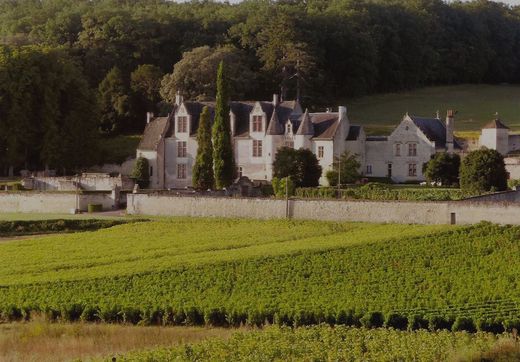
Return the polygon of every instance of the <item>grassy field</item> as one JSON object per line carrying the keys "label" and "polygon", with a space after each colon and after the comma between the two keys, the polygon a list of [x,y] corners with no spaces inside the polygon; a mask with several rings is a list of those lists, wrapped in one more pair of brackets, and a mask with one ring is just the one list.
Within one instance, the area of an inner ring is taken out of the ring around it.
{"label": "grassy field", "polygon": [[51,236],[0,244],[0,310],[5,320],[28,318],[31,313],[43,313],[51,319],[178,325],[261,325],[266,322],[299,326],[320,323],[373,327],[449,329],[473,331],[477,329],[498,332],[520,327],[520,290],[517,286],[517,272],[520,268],[520,228],[485,224],[465,227],[394,225],[300,221],[265,221],[218,219],[184,219],[178,218],[122,225],[93,232]]}
{"label": "grassy field", "polygon": [[103,163],[114,163],[119,164],[124,162],[127,158],[131,157],[135,157],[136,150],[139,143],[141,139],[141,135],[120,135],[114,137],[106,138],[102,138],[99,142],[99,147],[102,158]]}
{"label": "grassy field", "polygon": [[131,351],[164,347],[171,347],[182,344],[199,342],[207,338],[227,339],[234,330],[230,329],[193,327],[152,327],[104,324],[88,324],[76,323],[72,324],[58,323],[50,323],[42,319],[27,323],[16,323],[0,324],[0,361],[7,362],[52,362],[61,361],[103,359],[101,358]]}
{"label": "grassy field", "polygon": [[[348,101],[349,117],[352,123],[365,125],[369,134],[389,134],[400,121],[406,112],[412,115],[423,116],[435,116],[437,109],[441,112],[442,119],[444,119],[446,110],[451,109],[457,110],[455,125],[455,131],[477,131],[494,117],[495,112],[499,112],[500,118],[513,130],[520,130],[520,86],[506,85],[459,85],[455,86],[430,87],[399,93],[393,93],[369,96]],[[463,136],[472,134],[463,132]]]}
{"label": "grassy field", "polygon": [[244,332],[235,333],[228,340],[209,339],[199,343],[184,345],[173,348],[162,348],[149,351],[131,353],[117,357],[117,361],[129,362],[154,361],[325,361],[458,361],[511,361],[520,359],[520,343],[509,336],[497,336],[485,333],[471,334],[459,332],[453,333],[445,331],[433,333],[422,330],[410,332],[382,329],[360,329],[337,326],[337,327],[321,326],[292,328],[269,327],[262,331]]}

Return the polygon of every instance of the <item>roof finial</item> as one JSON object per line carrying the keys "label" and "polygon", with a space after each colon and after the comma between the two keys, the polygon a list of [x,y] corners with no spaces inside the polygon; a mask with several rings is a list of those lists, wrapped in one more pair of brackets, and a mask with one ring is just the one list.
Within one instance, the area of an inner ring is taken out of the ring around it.
{"label": "roof finial", "polygon": [[498,120],[499,118],[499,114],[497,110],[495,113],[495,119]]}
{"label": "roof finial", "polygon": [[436,119],[440,119],[440,112],[438,109],[436,112]]}

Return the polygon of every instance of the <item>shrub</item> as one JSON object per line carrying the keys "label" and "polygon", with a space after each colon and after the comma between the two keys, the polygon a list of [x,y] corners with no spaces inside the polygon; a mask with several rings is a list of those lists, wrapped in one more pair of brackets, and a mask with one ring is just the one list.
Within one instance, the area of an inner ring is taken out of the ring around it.
{"label": "shrub", "polygon": [[88,209],[87,207],[88,213],[102,212],[103,210],[102,204],[88,204]]}
{"label": "shrub", "polygon": [[476,332],[476,328],[475,324],[471,318],[459,317],[458,316],[452,326],[452,331],[466,331],[472,333]]}
{"label": "shrub", "polygon": [[147,159],[143,157],[139,157],[136,161],[132,173],[132,177],[139,186],[140,188],[144,188],[148,187],[150,180],[149,167],[149,163]]}
{"label": "shrub", "polygon": [[453,321],[445,317],[439,316],[431,316],[428,321],[428,329],[431,331],[446,330],[450,330],[453,324]]}
{"label": "shrub", "polygon": [[409,317],[408,324],[408,330],[428,329],[429,325],[429,321],[422,316],[418,315],[413,315],[415,316]]}
{"label": "shrub", "polygon": [[384,322],[384,317],[382,313],[378,312],[368,312],[362,317],[360,321],[362,326],[366,327],[367,328],[378,328],[383,326]]}
{"label": "shrub", "polygon": [[397,313],[392,313],[387,316],[385,323],[386,328],[387,327],[391,327],[395,329],[406,330],[408,326],[408,320],[406,316],[401,315]]}
{"label": "shrub", "polygon": [[304,149],[295,150],[295,149],[287,147],[282,147],[277,151],[273,165],[273,176],[279,179],[289,176],[297,187],[314,187],[319,185],[319,180],[322,173],[322,169],[315,155],[310,150]]}
{"label": "shrub", "polygon": [[295,187],[293,182],[291,178],[290,177],[286,177],[282,179],[281,179],[274,177],[272,180],[272,186],[274,194],[277,197],[286,197],[287,194],[289,197],[294,195],[295,191]]}

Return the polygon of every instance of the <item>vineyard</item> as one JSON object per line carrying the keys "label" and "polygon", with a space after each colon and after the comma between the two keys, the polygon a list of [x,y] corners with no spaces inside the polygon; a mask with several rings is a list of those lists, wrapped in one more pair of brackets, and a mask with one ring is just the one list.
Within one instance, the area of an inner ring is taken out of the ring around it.
{"label": "vineyard", "polygon": [[[476,358],[502,357],[504,361],[518,359],[520,348],[517,342],[506,336],[499,337],[486,333],[470,334],[462,332],[451,333],[446,331],[433,333],[422,330],[413,332],[398,331],[389,329],[375,329],[351,328],[339,326],[333,328],[322,325],[311,327],[305,327],[292,329],[284,327],[268,327],[261,331],[235,333],[229,340],[212,339],[198,343],[172,348],[163,348],[150,351],[131,353],[117,357],[117,361],[129,362],[148,361],[282,361],[290,360],[309,361],[442,361],[450,360]],[[105,362],[112,361],[108,357]]]}
{"label": "vineyard", "polygon": [[487,224],[464,227],[393,225],[274,220],[270,221],[208,219],[173,219],[123,225],[88,233],[44,237],[39,239],[0,244],[0,309],[5,320],[28,318],[32,312],[42,312],[52,319],[175,325],[261,325],[265,323],[298,326],[322,323],[415,330],[421,328],[500,332],[520,327],[520,290],[516,271],[520,269],[520,228]]}

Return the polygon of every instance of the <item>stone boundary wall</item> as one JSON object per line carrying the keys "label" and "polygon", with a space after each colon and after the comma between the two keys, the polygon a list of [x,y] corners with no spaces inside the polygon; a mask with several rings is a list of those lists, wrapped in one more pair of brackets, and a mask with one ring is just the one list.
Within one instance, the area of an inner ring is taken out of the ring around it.
{"label": "stone boundary wall", "polygon": [[520,203],[480,202],[457,201],[447,202],[346,201],[338,200],[310,200],[292,199],[287,205],[285,200],[261,198],[235,198],[192,196],[177,196],[150,194],[127,194],[127,213],[137,215],[219,217],[246,217],[262,219],[277,218],[286,218],[286,211],[292,219],[373,222],[385,223],[426,224],[470,224],[486,221],[501,224],[515,224],[520,225]]}
{"label": "stone boundary wall", "polygon": [[[77,197],[76,193],[68,192],[0,192],[0,213],[69,213],[76,208],[77,201]],[[109,193],[101,193],[79,194],[80,211],[87,211],[88,203],[103,204],[103,210],[111,210],[115,203],[113,194]]]}

